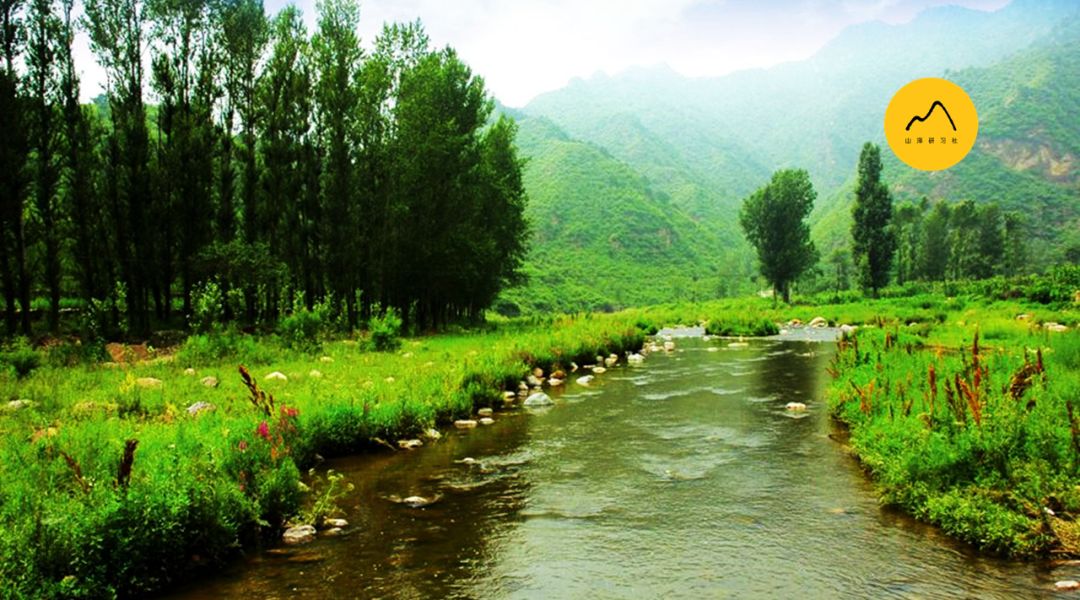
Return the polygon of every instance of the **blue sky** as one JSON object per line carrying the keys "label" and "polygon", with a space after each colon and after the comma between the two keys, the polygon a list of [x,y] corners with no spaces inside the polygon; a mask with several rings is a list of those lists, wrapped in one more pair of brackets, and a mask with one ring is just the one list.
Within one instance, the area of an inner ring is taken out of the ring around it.
{"label": "blue sky", "polygon": [[[904,23],[929,6],[955,4],[983,10],[997,10],[1009,0],[483,0],[361,0],[361,38],[367,46],[384,22],[422,19],[435,45],[451,45],[487,82],[489,88],[502,102],[519,107],[538,94],[559,88],[575,77],[587,77],[599,71],[614,75],[633,66],[666,64],[686,76],[716,76],[740,69],[769,66],[782,62],[807,58],[849,25],[875,20]],[[102,75],[84,48],[80,57],[85,81],[84,96],[100,94]],[[305,13],[310,27],[314,24],[315,0],[264,0],[269,14],[293,2]]]}

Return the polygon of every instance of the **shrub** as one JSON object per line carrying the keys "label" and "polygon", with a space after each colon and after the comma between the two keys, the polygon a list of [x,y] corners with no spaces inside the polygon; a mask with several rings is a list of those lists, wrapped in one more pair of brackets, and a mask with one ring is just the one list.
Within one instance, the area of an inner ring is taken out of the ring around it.
{"label": "shrub", "polygon": [[219,286],[213,281],[208,281],[194,289],[192,301],[192,313],[189,317],[189,326],[195,331],[202,333],[210,331],[217,327],[218,322],[224,315],[223,311],[225,299]]}
{"label": "shrub", "polygon": [[400,345],[400,336],[402,321],[398,311],[393,308],[383,311],[381,315],[377,314],[369,319],[368,325],[370,333],[371,344],[374,350],[382,352],[396,350]]}
{"label": "shrub", "polygon": [[303,297],[298,297],[290,314],[283,317],[279,322],[278,331],[287,346],[309,352],[315,352],[321,347],[323,335],[327,325],[329,310],[325,304],[320,304],[309,310],[304,304]]}
{"label": "shrub", "polygon": [[9,365],[16,373],[19,378],[24,378],[41,365],[41,355],[30,346],[26,339],[19,338],[0,353],[0,364]]}

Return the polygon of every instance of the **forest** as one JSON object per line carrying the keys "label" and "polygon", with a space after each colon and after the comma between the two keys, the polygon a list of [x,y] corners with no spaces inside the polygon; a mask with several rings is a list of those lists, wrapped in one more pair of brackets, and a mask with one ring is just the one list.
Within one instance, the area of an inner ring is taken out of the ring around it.
{"label": "forest", "polygon": [[[115,337],[203,323],[274,324],[286,314],[313,312],[350,330],[371,316],[389,315],[421,330],[450,322],[477,319],[505,286],[520,280],[527,233],[521,159],[515,147],[516,124],[493,114],[494,103],[483,82],[450,48],[434,49],[420,22],[386,25],[367,50],[358,38],[359,6],[357,0],[319,0],[316,28],[310,33],[295,5],[268,16],[260,0],[85,0],[1,0],[3,67],[0,73],[0,172],[4,173],[0,195],[0,267],[6,334],[30,334],[33,314],[44,313],[49,332],[58,333],[65,309],[80,315],[73,327],[91,337]],[[72,46],[78,29],[88,32],[94,57],[107,73],[107,93],[84,105]]]}

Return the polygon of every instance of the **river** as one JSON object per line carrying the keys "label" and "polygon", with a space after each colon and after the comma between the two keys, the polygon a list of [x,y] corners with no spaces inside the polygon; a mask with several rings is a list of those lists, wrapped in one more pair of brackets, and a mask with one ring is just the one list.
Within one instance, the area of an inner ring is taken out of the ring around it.
{"label": "river", "polygon": [[[548,409],[498,412],[494,426],[447,433],[442,440],[415,451],[339,459],[327,463],[357,486],[343,504],[350,524],[348,535],[250,558],[225,573],[178,591],[175,598],[756,598],[1011,598],[1047,595],[1057,579],[1077,577],[1070,569],[982,558],[935,530],[879,505],[872,486],[839,442],[822,397],[834,344],[799,340],[752,340],[744,347],[729,347],[731,341],[678,338],[676,352],[654,354],[641,366],[616,366],[587,388],[568,381],[568,389],[551,394],[558,404]],[[439,499],[426,508],[412,508],[391,500],[414,495]],[[806,403],[805,414],[783,409],[790,401]]]}

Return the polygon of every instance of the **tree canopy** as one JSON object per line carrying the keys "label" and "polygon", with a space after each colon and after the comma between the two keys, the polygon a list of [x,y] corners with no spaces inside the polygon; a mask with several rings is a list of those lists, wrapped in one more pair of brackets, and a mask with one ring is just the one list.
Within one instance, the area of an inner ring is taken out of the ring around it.
{"label": "tree canopy", "polygon": [[756,249],[762,275],[773,287],[774,294],[781,294],[785,302],[790,302],[790,290],[792,282],[817,263],[818,253],[810,237],[810,230],[806,220],[812,209],[816,195],[806,170],[785,169],[774,173],[769,183],[744,200],[740,214],[740,223],[748,240]]}

